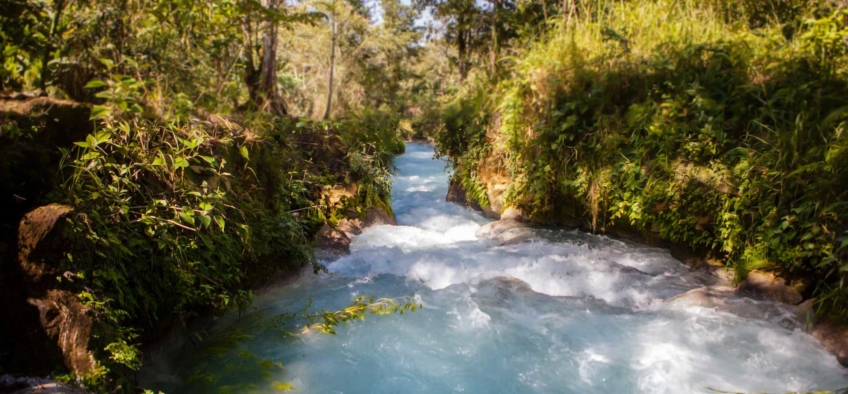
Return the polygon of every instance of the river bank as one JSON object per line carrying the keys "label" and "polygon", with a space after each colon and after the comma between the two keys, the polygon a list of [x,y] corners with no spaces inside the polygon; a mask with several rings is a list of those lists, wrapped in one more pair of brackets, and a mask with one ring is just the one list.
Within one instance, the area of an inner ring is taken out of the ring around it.
{"label": "river bank", "polygon": [[[719,280],[704,272],[693,272],[665,250],[559,228],[531,229],[520,242],[500,242],[476,236],[492,220],[444,200],[448,184],[444,161],[432,161],[432,148],[409,143],[406,154],[396,158],[392,206],[399,226],[374,226],[351,238],[351,253],[327,263],[328,274],[313,275],[260,296],[251,312],[271,319],[305,308],[333,310],[345,307],[354,296],[415,297],[425,308],[404,316],[374,316],[338,328],[336,335],[313,334],[288,336],[257,322],[239,321],[234,315],[220,321],[209,331],[231,340],[198,347],[169,349],[173,368],[159,368],[154,388],[184,392],[205,392],[220,387],[262,390],[284,384],[299,392],[431,392],[461,390],[477,392],[708,392],[710,388],[725,391],[802,391],[848,387],[848,377],[836,359],[800,328],[802,319],[782,303],[749,299],[714,287]],[[240,367],[260,364],[270,362],[261,374]]]}

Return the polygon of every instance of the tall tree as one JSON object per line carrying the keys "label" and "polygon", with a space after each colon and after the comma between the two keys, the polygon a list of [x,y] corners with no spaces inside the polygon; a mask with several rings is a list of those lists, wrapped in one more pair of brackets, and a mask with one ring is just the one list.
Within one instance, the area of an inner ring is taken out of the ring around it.
{"label": "tall tree", "polygon": [[[242,17],[243,33],[245,80],[251,102],[258,107],[278,115],[284,115],[288,113],[280,96],[277,84],[277,53],[279,20],[281,16],[279,9],[280,0],[261,0],[261,9],[255,10],[255,0],[244,0],[245,11]],[[254,16],[259,16],[260,20],[258,24],[253,20]],[[262,34],[262,42],[260,46],[257,36]]]}
{"label": "tall tree", "polygon": [[324,113],[322,117],[325,120],[329,118],[332,103],[333,87],[333,80],[335,68],[335,60],[336,44],[338,37],[336,22],[337,22],[336,13],[337,12],[336,8],[337,0],[333,0],[329,8],[329,15],[331,40],[329,64],[327,95],[327,100]]}
{"label": "tall tree", "polygon": [[444,39],[455,46],[457,52],[454,61],[459,71],[461,79],[465,81],[472,63],[471,54],[477,51],[487,39],[483,31],[484,12],[477,4],[475,0],[418,0],[416,6],[421,9],[429,8],[436,19],[440,20],[444,24],[445,30]]}

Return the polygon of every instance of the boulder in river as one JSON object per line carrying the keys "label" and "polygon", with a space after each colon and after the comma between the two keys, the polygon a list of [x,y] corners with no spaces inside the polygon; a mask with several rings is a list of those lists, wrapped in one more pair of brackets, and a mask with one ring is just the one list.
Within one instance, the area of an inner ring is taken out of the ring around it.
{"label": "boulder in river", "polygon": [[756,271],[752,271],[747,276],[738,286],[736,291],[755,295],[781,302],[793,305],[799,305],[803,300],[803,296],[794,288],[787,285],[785,280],[777,277],[772,274]]}
{"label": "boulder in river", "polygon": [[350,254],[350,244],[351,242],[347,235],[343,231],[331,227],[327,224],[324,224],[315,236],[317,243],[316,254],[319,259],[329,259],[344,255]]}
{"label": "boulder in river", "polygon": [[532,228],[531,224],[514,219],[506,219],[488,223],[477,230],[476,236],[480,238],[487,238],[495,240],[502,244],[515,243],[529,239],[533,235],[528,231],[520,231],[523,230],[528,230]]}
{"label": "boulder in river", "polygon": [[815,323],[810,334],[819,341],[828,351],[836,356],[839,363],[843,366],[848,368],[848,324],[838,323],[831,321],[823,320]]}
{"label": "boulder in river", "polygon": [[520,209],[513,206],[507,206],[501,214],[500,220],[515,220],[521,222],[527,221],[523,211]]}
{"label": "boulder in river", "polygon": [[808,311],[798,306],[785,304],[768,300],[758,300],[740,296],[735,289],[727,286],[709,286],[694,289],[671,298],[666,302],[672,306],[694,306],[712,309],[728,313],[744,318],[772,321],[789,330],[807,328]]}
{"label": "boulder in river", "polygon": [[394,215],[389,213],[384,209],[378,206],[372,206],[367,209],[365,219],[363,224],[365,228],[378,225],[397,225],[397,221]]}
{"label": "boulder in river", "polygon": [[345,232],[346,234],[357,235],[361,234],[364,227],[364,221],[356,215],[351,217],[340,219],[337,226],[337,228],[340,230]]}

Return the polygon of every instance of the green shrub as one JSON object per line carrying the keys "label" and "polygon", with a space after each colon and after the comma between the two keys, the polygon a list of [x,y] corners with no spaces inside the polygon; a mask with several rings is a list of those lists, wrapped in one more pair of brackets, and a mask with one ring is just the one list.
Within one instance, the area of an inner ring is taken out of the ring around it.
{"label": "green shrub", "polygon": [[506,203],[517,205],[539,220],[577,216],[597,230],[624,225],[722,258],[742,275],[752,268],[770,268],[793,280],[817,283],[807,294],[827,299],[831,312],[848,313],[841,284],[846,270],[846,253],[839,240],[848,227],[848,139],[844,132],[848,112],[848,70],[846,14],[840,11],[820,17],[822,9],[806,10],[809,17],[788,39],[779,20],[750,24],[729,20],[719,7],[706,7],[698,2],[661,1],[584,3],[578,17],[563,22],[546,37],[522,50],[508,76],[500,81],[489,102],[470,111],[480,92],[467,89],[446,106],[443,133],[437,138],[440,153],[448,154],[467,174],[479,171],[485,156],[499,156],[513,180]]}

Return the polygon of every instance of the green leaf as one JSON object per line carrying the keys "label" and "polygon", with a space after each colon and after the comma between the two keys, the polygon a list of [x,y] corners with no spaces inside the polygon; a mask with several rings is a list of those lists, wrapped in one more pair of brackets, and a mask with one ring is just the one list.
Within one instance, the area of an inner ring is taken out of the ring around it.
{"label": "green leaf", "polygon": [[114,67],[114,62],[110,60],[105,58],[98,59],[103,65],[107,67],[107,69],[110,69]]}
{"label": "green leaf", "polygon": [[174,160],[174,164],[175,168],[179,169],[180,168],[185,168],[189,166],[189,162],[184,158],[183,157],[179,157]]}
{"label": "green leaf", "polygon": [[97,133],[96,137],[95,137],[98,143],[108,142],[111,138],[111,133],[109,132],[99,132],[101,133]]}
{"label": "green leaf", "polygon": [[208,156],[204,156],[202,155],[198,157],[202,158],[205,161],[210,164],[216,164],[216,160],[214,157]]}
{"label": "green leaf", "polygon": [[89,148],[89,144],[85,142],[74,142],[74,144],[83,148]]}
{"label": "green leaf", "polygon": [[95,151],[93,151],[85,154],[80,158],[81,160],[86,161],[101,157],[100,156],[100,153]]}
{"label": "green leaf", "polygon": [[215,219],[215,221],[222,231],[225,229],[225,222],[222,216],[217,216],[213,218]]}
{"label": "green leaf", "polygon": [[204,228],[208,228],[211,223],[211,218],[207,215],[199,215],[200,219]]}
{"label": "green leaf", "polygon": [[191,211],[180,211],[179,216],[183,222],[192,225],[196,224],[194,219]]}
{"label": "green leaf", "polygon": [[102,87],[106,85],[106,83],[100,80],[92,80],[87,83],[84,88],[88,89],[92,89]]}
{"label": "green leaf", "polygon": [[90,120],[94,120],[104,118],[110,116],[112,112],[111,108],[104,106],[99,106],[97,105],[92,108]]}
{"label": "green leaf", "polygon": [[248,160],[249,160],[249,153],[247,147],[244,145],[240,147],[240,150],[241,156]]}

